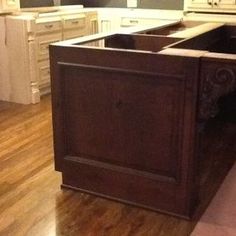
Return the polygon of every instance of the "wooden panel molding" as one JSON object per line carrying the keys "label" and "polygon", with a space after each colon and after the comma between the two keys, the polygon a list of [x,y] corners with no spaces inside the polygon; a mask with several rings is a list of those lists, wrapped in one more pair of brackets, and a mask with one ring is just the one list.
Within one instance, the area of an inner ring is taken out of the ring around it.
{"label": "wooden panel molding", "polygon": [[[67,64],[59,63],[63,68],[64,84],[65,116],[67,147],[69,154],[79,156],[86,156],[86,158],[129,168],[136,168],[141,171],[154,173],[164,177],[176,179],[179,174],[179,170],[177,166],[180,150],[182,123],[180,117],[183,116],[183,107],[185,83],[183,77],[177,76],[160,75],[157,73],[149,73],[136,70],[131,70],[96,66]],[[164,95],[168,95],[165,99],[165,106],[163,106],[162,99]],[[70,87],[77,87],[76,93]],[[71,113],[71,110],[75,110],[79,114]],[[158,114],[155,109],[163,111]],[[84,101],[84,96],[91,96],[92,98],[87,97]],[[144,166],[145,159],[149,160]],[[80,100],[80,104],[74,103]],[[173,114],[167,118],[169,113]],[[165,139],[165,145],[162,144]]]}
{"label": "wooden panel molding", "polygon": [[[172,56],[122,50],[99,49],[80,46],[63,47],[52,45],[50,49],[51,76],[52,90],[55,161],[56,169],[62,172],[63,186],[148,208],[188,218],[191,216],[196,205],[196,199],[197,183],[195,179],[197,169],[195,165],[196,127],[195,119],[196,115],[197,89],[198,68],[199,58]],[[173,64],[172,70],[166,65]]]}

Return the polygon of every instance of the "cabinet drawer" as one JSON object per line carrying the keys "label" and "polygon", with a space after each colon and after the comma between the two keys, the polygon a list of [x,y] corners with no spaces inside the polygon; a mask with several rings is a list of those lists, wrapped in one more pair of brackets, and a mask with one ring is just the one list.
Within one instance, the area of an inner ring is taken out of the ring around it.
{"label": "cabinet drawer", "polygon": [[50,70],[49,61],[47,60],[45,61],[39,62],[38,65],[38,75],[39,85],[39,89],[50,87]]}
{"label": "cabinet drawer", "polygon": [[55,34],[50,34],[42,36],[37,37],[37,59],[39,60],[48,59],[49,57],[49,44],[57,42],[62,40],[62,32]]}
{"label": "cabinet drawer", "polygon": [[86,35],[86,30],[84,29],[76,29],[72,30],[68,30],[63,32],[63,39],[65,40],[74,38],[81,37]]}
{"label": "cabinet drawer", "polygon": [[159,22],[160,22],[160,20],[151,18],[134,18],[125,17],[121,18],[121,26],[126,27],[124,26],[128,26],[145,25],[150,25],[155,24]]}
{"label": "cabinet drawer", "polygon": [[66,16],[62,19],[64,20],[63,22],[63,26],[66,31],[66,29],[77,28],[85,28],[86,24],[86,18],[84,14],[79,14],[81,15],[71,16]]}
{"label": "cabinet drawer", "polygon": [[140,19],[137,19],[133,18],[135,19],[131,18],[122,18],[121,22],[121,26],[132,26],[140,24]]}
{"label": "cabinet drawer", "polygon": [[36,21],[36,33],[46,33],[56,31],[61,31],[62,29],[62,23],[60,18],[57,17],[49,20],[48,18],[47,20],[43,19],[43,20],[41,19]]}

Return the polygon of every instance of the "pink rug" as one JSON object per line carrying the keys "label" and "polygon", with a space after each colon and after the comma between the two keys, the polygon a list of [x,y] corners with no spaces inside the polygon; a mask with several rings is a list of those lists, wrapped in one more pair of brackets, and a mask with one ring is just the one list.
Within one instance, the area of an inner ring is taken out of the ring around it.
{"label": "pink rug", "polygon": [[191,236],[236,236],[236,162],[233,167],[228,174],[220,188],[210,204],[193,231]]}

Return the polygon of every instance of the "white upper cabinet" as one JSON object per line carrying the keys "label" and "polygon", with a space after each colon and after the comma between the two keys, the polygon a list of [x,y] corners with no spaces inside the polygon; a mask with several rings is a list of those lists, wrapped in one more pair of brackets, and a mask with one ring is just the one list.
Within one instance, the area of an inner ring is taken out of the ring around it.
{"label": "white upper cabinet", "polygon": [[221,12],[229,12],[236,11],[236,0],[185,0],[185,9],[191,11],[204,11]]}
{"label": "white upper cabinet", "polygon": [[212,8],[211,1],[213,0],[190,0],[186,1],[187,3],[187,7],[190,8],[197,8],[201,9],[202,8],[207,9]]}
{"label": "white upper cabinet", "polygon": [[213,1],[215,3],[213,3],[215,7],[221,8],[224,9],[224,8],[227,9],[235,9],[236,11],[236,1],[234,0],[217,0]]}
{"label": "white upper cabinet", "polygon": [[19,0],[0,0],[0,12],[3,12],[12,11],[16,10],[20,8],[20,5]]}

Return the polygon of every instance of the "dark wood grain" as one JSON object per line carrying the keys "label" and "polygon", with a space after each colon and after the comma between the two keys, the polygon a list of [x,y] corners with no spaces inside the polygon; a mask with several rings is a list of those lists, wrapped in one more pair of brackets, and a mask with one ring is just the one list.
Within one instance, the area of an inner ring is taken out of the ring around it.
{"label": "dark wood grain", "polygon": [[[119,35],[115,34],[105,38],[107,48],[91,48],[75,45],[58,44],[50,46],[50,52],[53,106],[54,142],[56,170],[62,171],[62,186],[88,193],[189,219],[198,216],[201,208],[210,199],[205,194],[201,195],[202,188],[201,179],[205,172],[201,167],[201,154],[207,160],[212,156],[211,152],[202,153],[202,138],[201,133],[210,117],[202,123],[198,113],[202,106],[201,99],[204,94],[201,89],[203,80],[201,60],[207,53],[198,54],[166,55],[150,52],[151,48],[160,48],[176,39],[168,39],[164,37],[141,35]],[[174,47],[180,47],[197,49],[208,48],[212,36],[216,42],[222,35],[222,27],[210,31],[174,45]],[[223,179],[233,162],[231,157],[229,161],[222,164],[222,172],[218,173],[220,177],[216,183]],[[224,94],[232,91],[227,89],[225,93],[220,93],[215,102]],[[214,175],[215,169],[213,168],[209,175]],[[218,184],[213,184],[215,191]],[[126,49],[142,49],[143,51]]]}
{"label": "dark wood grain", "polygon": [[183,21],[175,25],[161,28],[161,29],[154,30],[150,30],[144,31],[144,33],[152,35],[168,35],[191,28],[199,25],[203,23],[204,22],[192,21]]}
{"label": "dark wood grain", "polygon": [[[0,102],[0,218],[0,235],[29,236],[61,235],[65,236],[92,235],[100,236],[109,235],[121,236],[125,235],[174,236],[188,236],[194,227],[196,221],[189,221],[120,203],[67,189],[60,189],[61,179],[60,174],[54,171],[51,120],[51,106],[50,97],[43,97],[40,104],[27,106],[4,102]],[[236,149],[234,145],[236,126],[229,123],[222,126],[217,122],[212,122],[208,126],[202,140],[204,153],[212,154],[210,159],[201,154],[201,187],[201,195],[203,199],[214,193],[221,181],[219,173],[228,170],[223,163],[229,162],[230,158],[234,158]]]}
{"label": "dark wood grain", "polygon": [[161,36],[148,35],[148,34],[144,35],[140,34],[127,35],[127,34],[117,34],[105,40],[105,45],[106,47],[117,48],[129,49],[142,50],[156,52],[160,51],[164,47],[171,44],[181,40],[180,38],[169,37]]}
{"label": "dark wood grain", "polygon": [[51,106],[50,97],[43,97],[40,104],[34,105],[21,105],[10,103],[0,102],[0,188],[0,235],[18,236],[27,235],[31,236],[60,235],[72,236],[83,235],[123,235],[173,235],[187,236],[193,227],[193,224],[176,218],[137,208],[81,193],[70,190],[60,189],[61,178],[59,173],[54,172],[52,140],[51,117]]}
{"label": "dark wood grain", "polygon": [[[195,158],[196,114],[198,66],[198,58],[170,56],[139,52],[92,49],[80,47],[64,47],[51,46],[53,111],[55,154],[55,159],[58,168],[63,174],[63,186],[71,187],[133,204],[174,214],[189,218],[196,206],[196,190],[197,186],[195,180],[196,167],[193,163]],[[169,65],[173,65],[170,71]]]}

